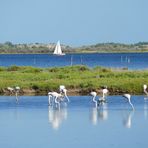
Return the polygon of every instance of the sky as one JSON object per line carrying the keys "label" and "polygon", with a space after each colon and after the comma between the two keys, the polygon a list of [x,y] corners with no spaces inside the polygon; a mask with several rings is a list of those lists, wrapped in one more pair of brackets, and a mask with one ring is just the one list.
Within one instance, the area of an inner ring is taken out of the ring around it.
{"label": "sky", "polygon": [[0,43],[3,43],[7,41],[14,43],[54,43],[60,40],[64,44],[74,46],[88,45],[107,42],[124,43],[134,43],[142,41],[148,41],[148,21],[147,17],[148,13],[148,0],[0,0]]}

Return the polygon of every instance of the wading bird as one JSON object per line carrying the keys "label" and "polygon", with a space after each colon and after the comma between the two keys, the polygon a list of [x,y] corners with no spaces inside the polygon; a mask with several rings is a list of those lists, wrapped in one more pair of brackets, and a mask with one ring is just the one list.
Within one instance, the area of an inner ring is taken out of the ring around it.
{"label": "wading bird", "polygon": [[104,99],[107,95],[109,91],[108,90],[106,85],[102,90],[102,95]]}
{"label": "wading bird", "polygon": [[97,93],[95,92],[91,92],[90,95],[94,97],[92,99],[95,104],[96,108],[98,105],[97,99],[96,101],[95,99],[97,95]]}
{"label": "wading bird", "polygon": [[69,103],[70,101],[67,95],[67,90],[64,85],[60,85],[59,88],[60,93],[63,94],[64,94],[64,96],[67,100]]}
{"label": "wading bird", "polygon": [[19,99],[18,96],[20,89],[20,87],[16,86],[15,88],[9,87],[7,87],[7,89],[10,93],[11,96],[14,92],[15,93],[16,99],[17,104]]}
{"label": "wading bird", "polygon": [[102,97],[100,97],[98,102],[99,104],[100,105],[106,103],[106,97],[109,91],[108,90],[106,85],[105,87],[103,87],[101,91],[102,93]]}
{"label": "wading bird", "polygon": [[123,97],[127,99],[133,110],[134,110],[134,107],[132,103],[131,102],[131,95],[129,94],[124,94]]}
{"label": "wading bird", "polygon": [[147,85],[145,83],[143,86],[143,90],[146,95],[148,96],[147,87]]}
{"label": "wading bird", "polygon": [[12,95],[14,91],[14,88],[10,87],[7,87],[7,89],[10,93],[10,95]]}
{"label": "wading bird", "polygon": [[15,90],[16,100],[17,104],[19,100],[18,96],[20,89],[20,87],[16,86],[14,90]]}
{"label": "wading bird", "polygon": [[[60,108],[60,103],[61,103],[61,101],[63,101],[63,95],[59,93],[56,92],[49,92],[48,95],[49,98],[48,97],[49,105],[52,105],[52,102],[54,100],[54,102],[55,102],[56,106],[58,106],[58,108]],[[54,99],[52,100],[52,99]]]}

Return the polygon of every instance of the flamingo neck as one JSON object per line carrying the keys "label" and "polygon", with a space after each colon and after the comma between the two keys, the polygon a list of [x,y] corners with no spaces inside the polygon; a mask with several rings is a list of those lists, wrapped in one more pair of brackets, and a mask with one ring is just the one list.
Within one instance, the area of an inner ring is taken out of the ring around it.
{"label": "flamingo neck", "polygon": [[147,96],[148,94],[148,93],[145,89],[144,91]]}
{"label": "flamingo neck", "polygon": [[135,110],[133,105],[130,100],[129,98],[129,103],[131,106],[133,110]]}

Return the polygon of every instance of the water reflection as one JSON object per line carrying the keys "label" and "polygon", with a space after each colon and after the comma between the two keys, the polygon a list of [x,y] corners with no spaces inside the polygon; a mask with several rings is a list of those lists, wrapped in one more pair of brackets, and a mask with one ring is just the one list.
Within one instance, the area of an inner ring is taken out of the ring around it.
{"label": "water reflection", "polygon": [[148,96],[145,96],[144,99],[146,101],[148,101]]}
{"label": "water reflection", "polygon": [[130,111],[127,112],[126,111],[123,119],[123,123],[124,127],[129,128],[131,128],[132,124],[132,119],[134,115],[134,111],[132,111],[128,112]]}
{"label": "water reflection", "polygon": [[95,107],[93,107],[90,114],[90,120],[94,126],[95,124],[96,126],[97,122],[98,118],[97,120],[98,113],[98,109]]}
{"label": "water reflection", "polygon": [[108,108],[106,103],[102,106],[103,107],[99,109],[98,112],[98,119],[101,120],[107,120],[108,118]]}
{"label": "water reflection", "polygon": [[147,118],[148,116],[148,99],[147,101],[144,97],[145,102],[144,100],[144,117]]}
{"label": "water reflection", "polygon": [[94,107],[91,109],[90,116],[90,120],[93,125],[97,125],[98,121],[103,121],[108,119],[108,113],[107,104],[106,103],[104,104],[100,107],[98,108]]}
{"label": "water reflection", "polygon": [[67,118],[67,108],[61,108],[63,109],[56,108],[56,109],[50,106],[49,105],[48,112],[48,120],[51,125],[52,125],[53,129],[57,129],[55,130],[59,129],[60,126],[64,119],[65,121]]}

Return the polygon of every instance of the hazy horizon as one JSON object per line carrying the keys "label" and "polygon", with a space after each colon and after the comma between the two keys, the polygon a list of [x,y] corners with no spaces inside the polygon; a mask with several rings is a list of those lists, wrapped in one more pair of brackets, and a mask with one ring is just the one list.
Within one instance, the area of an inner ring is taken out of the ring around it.
{"label": "hazy horizon", "polygon": [[147,10],[148,1],[144,0],[83,0],[12,0],[0,0],[0,16],[1,20],[0,31],[0,43],[5,43],[3,42],[9,41],[15,44],[18,43],[55,43],[59,40],[63,44],[75,47],[77,46],[90,45],[101,43],[108,43],[112,42],[117,43],[132,44],[140,42],[148,42],[148,29],[146,29],[148,25],[148,19],[147,21],[148,8]]}

